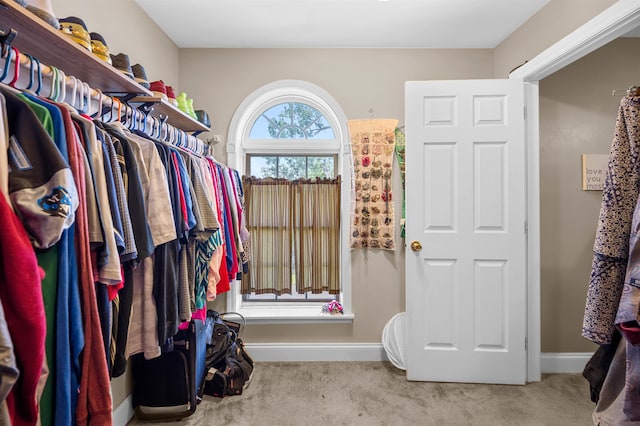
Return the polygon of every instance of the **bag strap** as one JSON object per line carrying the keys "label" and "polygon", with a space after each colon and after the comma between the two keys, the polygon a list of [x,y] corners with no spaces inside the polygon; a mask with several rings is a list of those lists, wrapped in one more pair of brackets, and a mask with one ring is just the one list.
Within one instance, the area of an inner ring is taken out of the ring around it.
{"label": "bag strap", "polygon": [[225,316],[235,316],[240,318],[240,322],[237,323],[241,326],[240,327],[239,332],[236,334],[240,335],[244,329],[246,325],[246,318],[241,314],[237,312],[226,312],[219,314],[222,319],[226,319]]}

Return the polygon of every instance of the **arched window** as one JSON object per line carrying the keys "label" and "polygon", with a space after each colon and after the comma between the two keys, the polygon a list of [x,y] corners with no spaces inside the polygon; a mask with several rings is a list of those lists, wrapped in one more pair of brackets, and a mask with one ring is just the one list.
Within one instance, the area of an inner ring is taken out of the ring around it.
{"label": "arched window", "polygon": [[[346,116],[335,100],[323,89],[310,83],[296,80],[285,80],[275,82],[259,88],[245,99],[235,112],[230,126],[227,147],[229,166],[238,169],[241,174],[258,178],[277,178],[291,180],[303,178],[340,178],[339,223],[339,253],[334,262],[338,262],[339,277],[339,291],[313,292],[287,292],[262,290],[243,296],[237,286],[229,293],[227,309],[236,310],[244,314],[248,319],[305,320],[313,319],[350,321],[353,317],[351,310],[351,271],[349,242],[350,201],[352,177],[350,144]],[[332,299],[338,299],[344,307],[345,316],[320,315],[322,304]],[[253,266],[269,269],[284,267],[266,263]],[[293,287],[301,280],[294,275],[291,280]]]}
{"label": "arched window", "polygon": [[255,121],[250,131],[249,138],[254,139],[335,139],[335,135],[333,129],[321,111],[306,103],[290,101],[278,104],[269,108],[261,114]]}

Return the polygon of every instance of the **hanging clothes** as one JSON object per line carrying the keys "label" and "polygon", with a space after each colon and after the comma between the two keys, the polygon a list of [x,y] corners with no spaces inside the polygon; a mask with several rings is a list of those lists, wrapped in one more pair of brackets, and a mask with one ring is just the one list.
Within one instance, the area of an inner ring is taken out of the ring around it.
{"label": "hanging clothes", "polygon": [[594,254],[581,335],[595,343],[602,344],[610,343],[614,327],[614,323],[623,286],[628,257],[630,229],[634,210],[640,190],[640,165],[639,161],[640,145],[640,97],[623,97],[618,110],[613,141],[611,147],[607,177],[604,185],[602,202],[594,246]]}
{"label": "hanging clothes", "polygon": [[627,425],[640,424],[640,326],[638,322],[640,309],[640,273],[640,167],[639,161],[640,141],[640,97],[627,96],[621,100],[616,123],[615,133],[611,149],[594,248],[594,257],[583,326],[583,336],[602,346],[589,362],[583,374],[591,382],[592,398],[598,402],[592,417],[595,424]]}
{"label": "hanging clothes", "polygon": [[[5,406],[0,405],[0,421],[8,416],[14,424],[66,425],[71,424],[112,424],[110,379],[125,372],[128,357],[142,352],[147,359],[156,357],[171,344],[171,339],[190,318],[204,320],[207,301],[230,289],[231,284],[240,277],[248,258],[248,236],[243,217],[242,189],[237,171],[218,164],[211,158],[185,148],[179,140],[174,146],[133,126],[131,130],[122,123],[103,123],[65,105],[30,94],[17,94],[0,84],[0,145],[8,147],[11,173],[0,173],[0,188],[3,194],[0,210],[9,210],[17,223],[9,235],[24,233],[25,238],[14,237],[10,246],[24,245],[25,262],[34,261],[33,275],[22,279],[19,295],[26,288],[40,299],[29,298],[32,324],[23,324],[24,304],[14,303],[14,295],[0,288],[0,373],[3,379],[0,392],[9,392]],[[4,344],[14,346],[16,365],[21,373],[12,379],[10,361],[2,358]],[[14,260],[5,254],[5,240],[0,236],[2,280],[14,279],[6,266]],[[8,335],[2,335],[2,307],[7,320]],[[15,339],[17,318],[20,322],[20,336]],[[34,405],[17,403],[30,400]]]}
{"label": "hanging clothes", "polygon": [[[45,341],[46,335],[45,295],[49,294],[48,303],[51,311],[55,313],[55,280],[57,271],[51,274],[52,282],[42,283],[43,270],[37,263],[33,263],[28,253],[33,252],[32,243],[35,247],[48,248],[54,245],[73,222],[71,217],[79,203],[75,184],[68,165],[31,108],[20,98],[6,89],[0,88],[6,101],[9,138],[9,191],[12,204],[22,225],[8,229],[16,235],[9,241],[3,241],[3,259],[7,273],[20,272],[20,276],[10,276],[2,287],[0,297],[7,316],[7,322],[13,341],[20,374],[16,385],[7,400],[13,424],[34,424],[38,417],[37,404],[40,400],[42,389],[38,389],[42,373],[49,375],[45,362]],[[55,365],[53,340],[49,339],[47,346],[50,365]],[[57,252],[50,250],[49,264],[55,269]],[[20,230],[23,225],[30,242],[28,251]],[[49,335],[54,336],[55,322],[50,320]],[[14,243],[16,247],[17,259],[12,259]],[[9,222],[14,217],[13,213],[6,216]],[[12,288],[19,283],[19,288]],[[47,293],[47,288],[54,291]]]}

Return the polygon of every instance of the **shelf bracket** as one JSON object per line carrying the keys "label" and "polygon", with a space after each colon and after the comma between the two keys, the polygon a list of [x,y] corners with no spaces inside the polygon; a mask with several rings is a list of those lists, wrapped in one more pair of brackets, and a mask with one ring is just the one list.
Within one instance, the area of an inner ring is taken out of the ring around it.
{"label": "shelf bracket", "polygon": [[152,112],[154,104],[155,103],[150,102],[146,102],[136,107],[140,110],[146,115],[148,115]]}
{"label": "shelf bracket", "polygon": [[126,93],[120,96],[119,95],[120,100],[125,103],[128,103],[128,101],[138,96],[138,94],[136,93]]}
{"label": "shelf bracket", "polygon": [[[0,33],[0,42],[2,46],[1,52],[2,56],[5,56],[8,49],[10,48],[11,44],[17,35],[17,31],[11,28],[7,31]],[[5,7],[6,9],[6,6],[2,6]]]}

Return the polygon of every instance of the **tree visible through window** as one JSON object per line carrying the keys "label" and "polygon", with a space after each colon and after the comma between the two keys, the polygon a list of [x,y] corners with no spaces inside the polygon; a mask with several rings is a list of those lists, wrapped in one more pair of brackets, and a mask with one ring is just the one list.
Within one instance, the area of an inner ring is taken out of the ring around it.
{"label": "tree visible through window", "polygon": [[250,135],[250,139],[334,139],[335,137],[333,130],[321,112],[314,108],[306,104],[297,102],[288,102],[276,105],[263,112],[255,122],[251,130]]}

